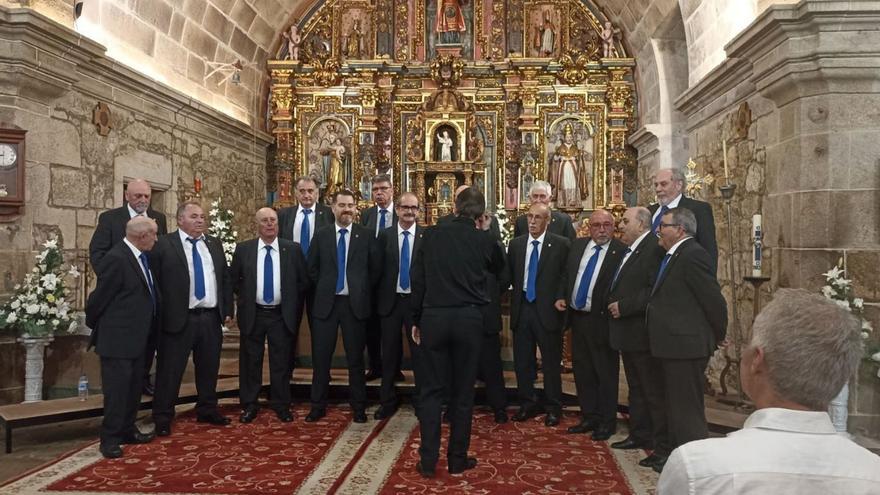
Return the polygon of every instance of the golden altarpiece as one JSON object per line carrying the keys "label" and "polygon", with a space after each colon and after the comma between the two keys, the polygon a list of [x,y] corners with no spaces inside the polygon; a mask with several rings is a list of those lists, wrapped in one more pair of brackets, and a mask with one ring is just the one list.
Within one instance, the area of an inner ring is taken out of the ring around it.
{"label": "golden altarpiece", "polygon": [[548,180],[554,187],[554,206],[573,215],[601,207],[623,207],[636,184],[635,159],[626,142],[635,118],[634,60],[629,58],[618,34],[602,11],[590,2],[558,0],[459,1],[455,0],[330,0],[311,9],[305,18],[293,20],[274,59],[268,62],[270,80],[268,125],[276,140],[276,151],[268,166],[268,188],[277,206],[292,204],[292,180],[301,174],[315,177],[325,198],[340,186],[356,191],[362,204],[370,204],[370,178],[379,173],[391,175],[396,191],[415,191],[425,207],[421,220],[429,224],[450,210],[455,187],[466,183],[483,189],[491,210],[503,209],[514,215],[526,206],[529,186],[536,180]]}

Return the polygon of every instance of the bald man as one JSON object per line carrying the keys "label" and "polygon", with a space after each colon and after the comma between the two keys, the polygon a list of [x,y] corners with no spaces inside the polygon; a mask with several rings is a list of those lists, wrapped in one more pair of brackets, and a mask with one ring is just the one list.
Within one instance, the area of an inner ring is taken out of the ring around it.
{"label": "bald man", "polygon": [[[130,219],[137,217],[147,217],[155,220],[157,227],[157,235],[161,236],[167,234],[166,221],[165,215],[150,208],[151,198],[151,186],[143,179],[133,179],[127,184],[124,194],[125,202],[123,206],[103,212],[99,215],[96,229],[90,242],[89,249],[90,262],[96,274],[99,274],[102,268],[102,260],[109,250],[122,241],[126,234],[126,225]],[[156,333],[151,331],[145,350],[143,380],[143,388],[142,392],[146,395],[153,395],[153,386],[151,382],[150,371],[152,367],[156,349]]]}
{"label": "bald man", "polygon": [[258,237],[237,244],[231,267],[231,278],[233,289],[237,297],[237,319],[241,335],[240,358],[240,402],[243,409],[239,419],[241,423],[251,423],[260,412],[257,400],[261,387],[265,343],[268,339],[271,400],[270,405],[281,422],[292,422],[288,360],[297,338],[300,309],[309,281],[301,248],[290,240],[278,238],[279,226],[277,214],[272,208],[262,208],[256,212],[254,220]]}

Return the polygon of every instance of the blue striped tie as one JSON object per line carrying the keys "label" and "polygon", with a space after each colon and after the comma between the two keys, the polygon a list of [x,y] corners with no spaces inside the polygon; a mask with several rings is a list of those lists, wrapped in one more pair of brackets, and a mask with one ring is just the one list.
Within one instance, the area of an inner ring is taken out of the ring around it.
{"label": "blue striped tie", "polygon": [[406,231],[402,231],[404,237],[401,250],[399,273],[399,279],[400,287],[405,290],[409,289],[410,285],[410,250],[408,238],[410,232]]}
{"label": "blue striped tie", "polygon": [[654,220],[652,224],[652,231],[657,235],[657,230],[661,222],[663,216],[669,211],[669,207],[665,205],[661,207],[660,212]]}
{"label": "blue striped tie", "polygon": [[667,266],[672,256],[671,254],[666,254],[664,258],[661,263],[654,286],[656,288],[660,282],[665,272]]}
{"label": "blue striped tie", "polygon": [[265,246],[266,252],[264,260],[263,287],[263,299],[266,305],[270,305],[274,302],[274,270],[272,256],[271,257],[272,246]]}
{"label": "blue striped tie", "polygon": [[588,291],[598,260],[602,247],[600,246],[594,246],[595,252],[588,261],[587,265],[581,278],[575,300],[575,309],[581,309],[586,306]]}
{"label": "blue striped tie", "polygon": [[192,245],[193,276],[194,280],[194,295],[197,300],[201,300],[205,298],[206,293],[204,273],[204,269],[202,263],[202,259],[197,248],[198,239],[186,238]]}
{"label": "blue striped tie", "polygon": [[310,209],[302,209],[303,217],[301,228],[300,237],[300,243],[304,256],[308,255],[310,244],[310,231],[309,216],[313,211]]}
{"label": "blue striped tie", "polygon": [[529,302],[534,302],[536,298],[536,280],[539,258],[539,254],[538,250],[539,242],[537,239],[532,241],[533,248],[530,257],[527,277],[526,300]]}
{"label": "blue striped tie", "polygon": [[339,230],[340,237],[337,246],[337,265],[338,271],[336,287],[336,295],[342,292],[345,286],[346,254],[346,245],[345,236],[348,231],[344,228]]}

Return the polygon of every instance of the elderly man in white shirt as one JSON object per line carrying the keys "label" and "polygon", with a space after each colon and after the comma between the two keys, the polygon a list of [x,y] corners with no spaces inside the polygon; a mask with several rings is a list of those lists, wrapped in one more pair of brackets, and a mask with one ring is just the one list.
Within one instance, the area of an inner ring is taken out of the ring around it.
{"label": "elderly man in white shirt", "polygon": [[826,411],[830,402],[856,370],[862,351],[859,319],[826,298],[803,290],[781,289],[754,322],[752,342],[743,352],[740,374],[744,391],[753,399],[757,409],[746,421],[742,429],[725,437],[691,442],[676,449],[668,459],[659,481],[657,494],[719,494],[760,493],[809,495],[842,494],[880,494],[880,457],[837,434]]}

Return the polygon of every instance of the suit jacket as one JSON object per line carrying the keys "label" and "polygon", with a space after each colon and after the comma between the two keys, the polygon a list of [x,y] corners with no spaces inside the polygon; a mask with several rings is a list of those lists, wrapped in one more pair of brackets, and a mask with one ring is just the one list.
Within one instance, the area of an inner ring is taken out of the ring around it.
{"label": "suit jacket", "polygon": [[[561,275],[565,271],[570,243],[567,238],[547,232],[545,236],[539,260],[536,281],[536,308],[543,330],[557,332],[562,330],[565,313],[556,309],[554,304],[557,299],[565,299],[565,280]],[[522,306],[525,302],[525,293],[522,289],[526,278],[525,263],[528,245],[532,240],[530,234],[513,238],[508,249],[508,273],[512,284],[511,307],[511,328],[516,330]]]}
{"label": "suit jacket", "polygon": [[[682,196],[678,206],[689,210],[694,213],[697,223],[697,232],[695,238],[698,243],[706,250],[710,257],[712,264],[712,273],[716,274],[717,270],[718,252],[714,220],[711,205],[706,202]],[[649,206],[649,210],[652,215],[656,212],[660,205],[655,203]]]}
{"label": "suit jacket", "polygon": [[[266,254],[256,252],[261,245],[259,238],[237,243],[230,271],[233,290],[237,297],[237,309],[236,314],[240,332],[246,336],[253,331],[256,313],[257,267],[257,257]],[[300,324],[297,318],[303,300],[303,296],[310,283],[308,277],[304,257],[298,244],[288,240],[279,238],[279,245],[281,297],[281,310],[286,329],[292,333],[296,333]]]}
{"label": "suit jacket", "polygon": [[[163,300],[162,323],[162,331],[169,333],[178,333],[184,330],[187,321],[189,306],[189,289],[190,285],[189,270],[186,256],[178,230],[159,238],[151,252],[151,261],[158,280],[158,288]],[[233,293],[225,257],[219,239],[205,234],[205,240],[214,266],[216,290],[217,308],[221,320],[233,315],[232,307]]]}
{"label": "suit jacket", "polygon": [[688,239],[677,248],[670,260],[662,277],[656,281],[646,310],[651,352],[656,358],[677,359],[687,359],[706,358],[715,352],[717,343],[725,339],[727,324],[727,307],[714,273],[709,255],[695,239]]}
{"label": "suit jacket", "polygon": [[[93,330],[90,339],[90,346],[95,346],[98,354],[104,357],[132,359],[143,356],[153,324],[153,306],[148,284],[139,262],[125,243],[119,242],[107,252],[102,261],[102,270],[98,273],[97,284],[88,299],[86,306],[86,325]],[[153,274],[155,287],[155,272]]]}
{"label": "suit jacket", "polygon": [[[378,207],[375,205],[362,211],[360,218],[360,224],[366,227],[375,234],[379,218]],[[395,210],[393,208],[389,210],[390,216],[386,216],[386,228],[398,225],[398,218]]]}
{"label": "suit jacket", "polygon": [[[281,209],[278,213],[279,229],[278,237],[292,241],[296,215],[299,205],[294,206]],[[322,203],[316,202],[312,207],[314,218],[314,227],[315,233],[322,227],[328,225],[332,225],[335,219],[331,209]]]}
{"label": "suit jacket", "polygon": [[[570,241],[574,241],[576,237],[576,233],[573,226],[571,218],[566,214],[552,209],[551,214],[551,221],[547,228],[548,232],[568,238]],[[516,219],[514,230],[514,237],[518,237],[522,235],[528,234],[528,228],[526,214],[521,214]]]}
{"label": "suit jacket", "polygon": [[[400,260],[399,255],[401,241],[397,231],[398,226],[396,224],[381,232],[378,239],[378,243],[382,254],[381,273],[377,288],[377,315],[382,316],[387,316],[391,314],[395,307]],[[416,223],[415,228],[415,238],[410,240],[413,255],[421,244],[424,228]]]}
{"label": "suit jacket", "polygon": [[[610,283],[622,257],[625,246],[613,238],[604,248],[608,250],[601,265],[597,280],[593,288],[590,313],[591,329],[595,328],[599,331],[607,332],[608,326],[607,296]],[[570,307],[572,303],[571,295],[577,283],[577,275],[582,256],[589,243],[590,238],[578,238],[572,243],[567,261],[565,291],[565,298]]]}
{"label": "suit jacket", "polygon": [[[373,312],[371,306],[372,292],[381,271],[381,255],[379,251],[378,242],[368,228],[353,223],[346,238],[348,245],[348,256],[346,264],[349,299],[353,313],[357,318],[367,320]],[[337,257],[336,227],[335,223],[317,230],[313,238],[307,261],[309,276],[315,287],[315,300],[313,308],[313,317],[324,318],[330,315],[334,303],[338,270]]]}
{"label": "suit jacket", "polygon": [[665,253],[658,243],[657,237],[650,231],[630,255],[620,272],[617,281],[609,288],[608,303],[617,302],[621,318],[609,318],[610,344],[613,349],[626,352],[639,351],[648,351],[650,347],[645,319],[645,312],[660,264]]}
{"label": "suit jacket", "polygon": [[[89,249],[90,262],[96,273],[100,270],[100,261],[112,247],[121,242],[125,236],[126,224],[131,219],[127,204],[121,207],[105,211],[99,215],[96,229],[90,242]],[[148,217],[155,219],[158,227],[157,234],[161,236],[167,234],[167,227],[165,215],[152,209],[148,208],[146,213]]]}

